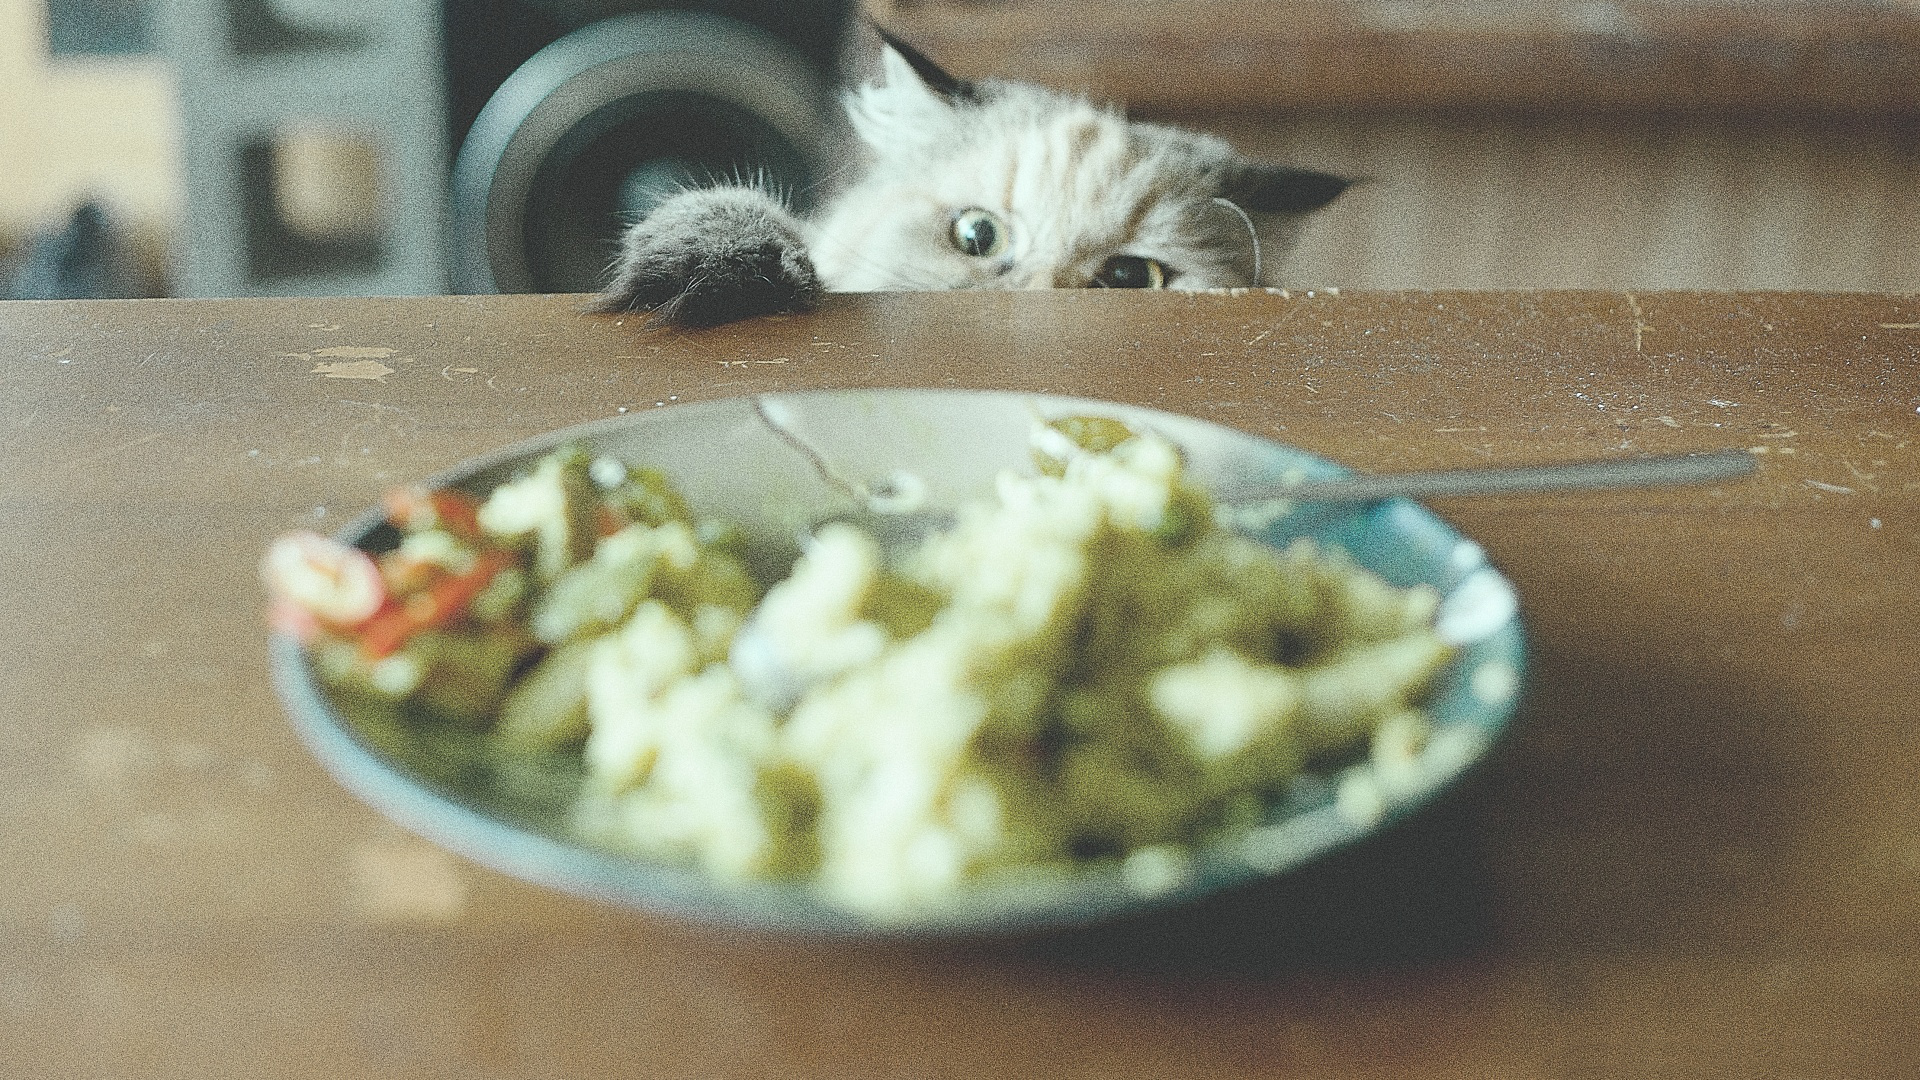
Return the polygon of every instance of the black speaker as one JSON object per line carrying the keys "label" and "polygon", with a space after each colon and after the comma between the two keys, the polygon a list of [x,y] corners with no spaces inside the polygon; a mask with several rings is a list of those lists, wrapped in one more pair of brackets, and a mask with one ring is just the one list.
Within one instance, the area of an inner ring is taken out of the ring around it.
{"label": "black speaker", "polygon": [[852,14],[851,0],[758,0],[670,5],[594,0],[443,0],[443,18],[450,144],[458,148],[451,176],[449,274],[455,292],[588,292],[603,284],[623,227],[681,186],[748,179],[777,188],[804,210],[839,131],[840,115],[832,100],[841,43]]}

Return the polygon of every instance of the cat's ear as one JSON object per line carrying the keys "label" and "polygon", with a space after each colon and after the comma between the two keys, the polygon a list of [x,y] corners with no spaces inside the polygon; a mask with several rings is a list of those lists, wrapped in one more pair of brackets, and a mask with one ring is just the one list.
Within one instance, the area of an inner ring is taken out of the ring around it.
{"label": "cat's ear", "polygon": [[885,155],[941,143],[958,115],[957,107],[978,100],[974,85],[947,74],[920,53],[876,26],[884,44],[880,52],[880,79],[849,92],[845,99],[847,117],[861,140]]}
{"label": "cat's ear", "polygon": [[919,51],[877,24],[874,29],[885,45],[883,61],[889,85],[897,84],[902,78],[911,78],[927,89],[950,103],[973,103],[979,100],[978,92],[973,83],[952,76]]}
{"label": "cat's ear", "polygon": [[1327,173],[1281,166],[1246,163],[1231,172],[1221,193],[1250,213],[1303,214],[1323,207],[1339,196],[1354,182],[1350,179]]}

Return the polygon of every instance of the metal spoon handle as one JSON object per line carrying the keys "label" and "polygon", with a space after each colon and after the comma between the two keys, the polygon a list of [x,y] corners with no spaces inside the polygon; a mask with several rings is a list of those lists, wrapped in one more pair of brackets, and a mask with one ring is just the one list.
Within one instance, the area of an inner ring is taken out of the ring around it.
{"label": "metal spoon handle", "polygon": [[1740,450],[1494,469],[1465,469],[1382,475],[1359,475],[1323,480],[1311,480],[1274,489],[1273,497],[1316,502],[1362,502],[1394,497],[1416,498],[1573,490],[1590,490],[1698,484],[1737,478],[1752,473],[1756,466],[1753,455]]}

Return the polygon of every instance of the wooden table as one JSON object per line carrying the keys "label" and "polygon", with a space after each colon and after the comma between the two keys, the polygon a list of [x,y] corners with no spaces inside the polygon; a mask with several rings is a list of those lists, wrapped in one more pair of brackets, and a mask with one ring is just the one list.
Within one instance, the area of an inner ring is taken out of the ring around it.
{"label": "wooden table", "polygon": [[[1319,294],[965,294],[833,298],[820,314],[681,336],[576,313],[577,297],[0,304],[0,1027],[0,1072],[20,1077],[725,1076],[1899,1077],[1920,1067],[1920,298],[1871,295]],[[278,531],[340,523],[390,486],[555,425],[761,390],[856,386],[996,387],[1102,396],[1201,415],[1376,470],[1738,447],[1762,456],[1759,477],[1723,488],[1441,504],[1519,583],[1534,639],[1536,679],[1513,740],[1477,781],[1398,832],[1284,882],[1159,920],[1061,938],[997,943],[855,945],[719,934],[594,905],[491,873],[391,827],[336,786],[300,745],[268,688],[255,561]]]}

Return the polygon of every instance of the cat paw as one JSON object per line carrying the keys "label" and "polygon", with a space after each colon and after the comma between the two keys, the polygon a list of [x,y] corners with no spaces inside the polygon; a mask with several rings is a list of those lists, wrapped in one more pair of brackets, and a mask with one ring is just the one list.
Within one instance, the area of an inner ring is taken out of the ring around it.
{"label": "cat paw", "polygon": [[797,222],[776,200],[752,188],[714,188],[689,191],[667,200],[625,234],[613,281],[593,307],[601,311],[650,311],[657,321],[692,327],[705,327],[770,313],[807,311],[816,305],[822,289]]}

